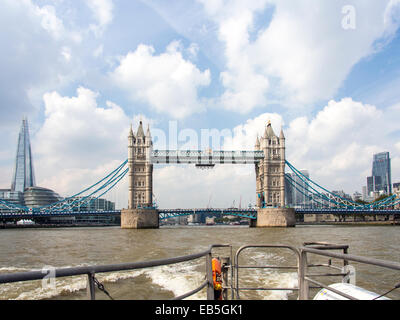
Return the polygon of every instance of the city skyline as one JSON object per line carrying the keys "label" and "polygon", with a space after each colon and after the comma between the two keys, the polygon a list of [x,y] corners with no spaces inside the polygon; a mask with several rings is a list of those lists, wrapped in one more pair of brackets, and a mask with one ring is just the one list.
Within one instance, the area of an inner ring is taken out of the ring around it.
{"label": "city skyline", "polygon": [[[66,1],[29,0],[21,2],[6,0],[0,4],[0,17],[4,24],[0,36],[3,41],[0,62],[3,71],[0,77],[0,135],[0,188],[9,188],[20,119],[26,115],[30,120],[31,141],[35,156],[35,171],[37,183],[64,195],[73,194],[100,177],[127,157],[126,144],[130,123],[137,129],[139,120],[169,135],[171,121],[176,123],[177,132],[185,137],[184,130],[189,129],[200,135],[202,129],[229,130],[233,137],[223,142],[221,147],[236,150],[253,150],[256,136],[262,133],[267,122],[271,120],[275,133],[283,127],[287,140],[287,158],[295,167],[308,169],[312,178],[331,190],[360,191],[371,171],[371,156],[376,153],[386,151],[391,153],[392,183],[400,181],[400,131],[398,127],[400,110],[399,75],[400,66],[399,1],[340,1],[332,3],[303,0],[290,3],[274,0],[215,2],[206,0],[192,1],[170,1],[167,6],[163,1]],[[202,172],[191,167],[164,166],[155,168],[155,195],[162,206],[186,206],[194,190],[198,196],[191,200],[195,205],[206,206],[212,193],[214,205],[229,205],[242,196],[245,202],[254,201],[254,168],[243,166]],[[347,11],[343,11],[345,6],[354,9],[354,22]],[[179,184],[171,187],[169,181],[182,176]],[[127,192],[126,183],[120,192]],[[199,190],[208,190],[199,197]]]}

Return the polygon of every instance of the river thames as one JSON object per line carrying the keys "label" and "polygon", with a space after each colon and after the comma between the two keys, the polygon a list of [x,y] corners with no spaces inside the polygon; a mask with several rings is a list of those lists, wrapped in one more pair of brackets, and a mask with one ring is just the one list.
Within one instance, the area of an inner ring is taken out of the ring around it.
{"label": "river thames", "polygon": [[[349,245],[349,253],[379,259],[400,262],[400,228],[395,226],[298,226],[294,228],[274,228],[260,229],[241,226],[176,226],[149,230],[128,230],[117,227],[44,229],[12,229],[0,230],[0,273],[10,273],[40,270],[44,267],[54,267],[58,268],[143,261],[179,256],[204,251],[210,244],[231,244],[234,252],[243,245],[252,244],[279,244],[299,247],[305,242],[324,242]],[[201,259],[180,264],[130,271],[118,272],[96,275],[114,299],[156,300],[161,299],[170,299],[185,293],[197,287],[204,281],[205,259]],[[39,299],[86,299],[86,275],[69,278],[56,278],[55,287],[43,287],[41,281],[0,284],[0,299],[34,300]],[[241,286],[272,287],[293,288],[297,286],[297,273],[293,270],[253,269],[241,272]],[[378,293],[387,291],[400,281],[400,275],[396,272],[380,268],[351,263],[356,269],[356,285]],[[296,265],[296,260],[289,251],[281,250],[252,249],[243,253],[242,261],[246,264],[263,265]],[[240,294],[242,299],[297,299],[297,291],[251,291]],[[189,299],[206,299],[206,294],[204,290]],[[230,255],[228,249],[217,249],[216,254],[220,256]],[[387,296],[393,299],[400,299],[400,289]],[[109,299],[103,293],[97,292],[96,299]],[[311,298],[316,291],[312,291]]]}

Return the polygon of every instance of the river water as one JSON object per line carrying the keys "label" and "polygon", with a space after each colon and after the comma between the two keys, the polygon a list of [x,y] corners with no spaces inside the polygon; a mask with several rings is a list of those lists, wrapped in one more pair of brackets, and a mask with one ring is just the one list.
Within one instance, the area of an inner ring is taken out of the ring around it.
{"label": "river water", "polygon": [[[151,260],[185,255],[202,251],[212,244],[232,244],[234,254],[241,245],[256,244],[281,244],[299,247],[305,242],[318,241],[349,245],[349,253],[380,259],[400,262],[400,228],[393,226],[298,226],[294,228],[272,228],[260,229],[243,226],[177,226],[175,227],[162,227],[156,230],[124,230],[117,227],[45,229],[12,229],[0,230],[0,273],[9,273],[40,270],[44,267],[68,267],[122,263]],[[154,268],[95,275],[115,299],[155,300],[171,298],[183,294],[200,285],[204,281],[205,257],[197,260],[180,264]],[[53,286],[43,286],[41,281],[21,282],[10,284],[0,284],[0,299],[86,299],[86,275],[70,278],[57,278]],[[240,287],[276,287],[293,288],[297,286],[297,270],[248,269],[240,271]],[[360,286],[372,291],[382,293],[390,289],[400,281],[400,273],[385,269],[352,263],[356,269],[356,285]],[[296,265],[296,260],[291,252],[287,250],[250,249],[241,255],[241,264],[266,265]],[[297,299],[297,291],[243,291],[241,299]],[[219,256],[229,256],[228,249],[217,249],[215,254]],[[206,299],[206,294],[204,290],[189,299]],[[317,279],[326,283],[341,282],[339,278]],[[393,299],[400,299],[400,289],[387,296]],[[96,299],[108,299],[103,293],[98,292]],[[309,262],[322,262],[315,257]],[[318,290],[312,290],[310,296],[313,297]]]}

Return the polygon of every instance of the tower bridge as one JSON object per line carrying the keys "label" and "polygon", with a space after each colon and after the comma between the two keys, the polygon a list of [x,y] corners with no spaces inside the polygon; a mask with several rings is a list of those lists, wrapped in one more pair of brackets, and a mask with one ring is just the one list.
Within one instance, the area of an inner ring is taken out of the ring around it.
{"label": "tower bridge", "polygon": [[[295,225],[295,216],[294,209],[284,208],[285,204],[285,137],[282,129],[278,138],[275,134],[269,121],[266,127],[264,134],[261,138],[257,137],[254,150],[242,151],[228,151],[172,150],[154,150],[149,126],[145,135],[141,120],[136,135],[135,135],[131,126],[128,138],[128,163],[129,171],[128,175],[129,181],[128,209],[121,211],[121,228],[159,228],[159,211],[153,207],[153,164],[193,164],[197,165],[234,164],[251,164],[255,166],[256,176],[257,208],[257,217],[255,226],[259,227],[276,226],[291,227]],[[163,217],[168,213],[162,212]],[[254,219],[255,213],[250,218]]]}

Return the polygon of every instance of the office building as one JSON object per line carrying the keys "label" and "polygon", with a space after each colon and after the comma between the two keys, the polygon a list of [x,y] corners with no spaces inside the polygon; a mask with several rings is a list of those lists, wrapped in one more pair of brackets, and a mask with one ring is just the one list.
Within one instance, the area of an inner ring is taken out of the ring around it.
{"label": "office building", "polygon": [[[296,174],[292,173],[286,173],[285,184],[285,201],[286,205],[293,207],[309,208],[311,204],[310,194],[308,186],[304,180],[308,180],[304,177],[300,178]],[[299,170],[305,177],[309,178],[309,172],[306,170]]]}
{"label": "office building", "polygon": [[24,117],[22,124],[19,135],[16,156],[13,178],[11,187],[11,191],[24,192],[26,188],[35,186],[35,178],[32,157],[28,125],[28,121]]}
{"label": "office building", "polygon": [[384,152],[373,155],[373,159],[372,170],[372,175],[369,177],[367,177],[367,186],[368,196],[372,193],[379,193],[390,194],[392,193],[391,174],[391,161],[390,157],[389,152]]}
{"label": "office building", "polygon": [[115,209],[115,203],[110,201],[103,198],[99,198],[89,197],[90,198],[82,197],[75,197],[70,200],[70,202],[74,202],[78,203],[83,202],[79,205],[74,207],[73,211],[114,211]]}
{"label": "office building", "polygon": [[45,206],[47,206],[53,204],[62,200],[63,198],[53,191],[49,189],[38,187],[30,187],[24,190],[26,191],[23,193],[25,206],[29,207],[30,208],[39,208]]}

